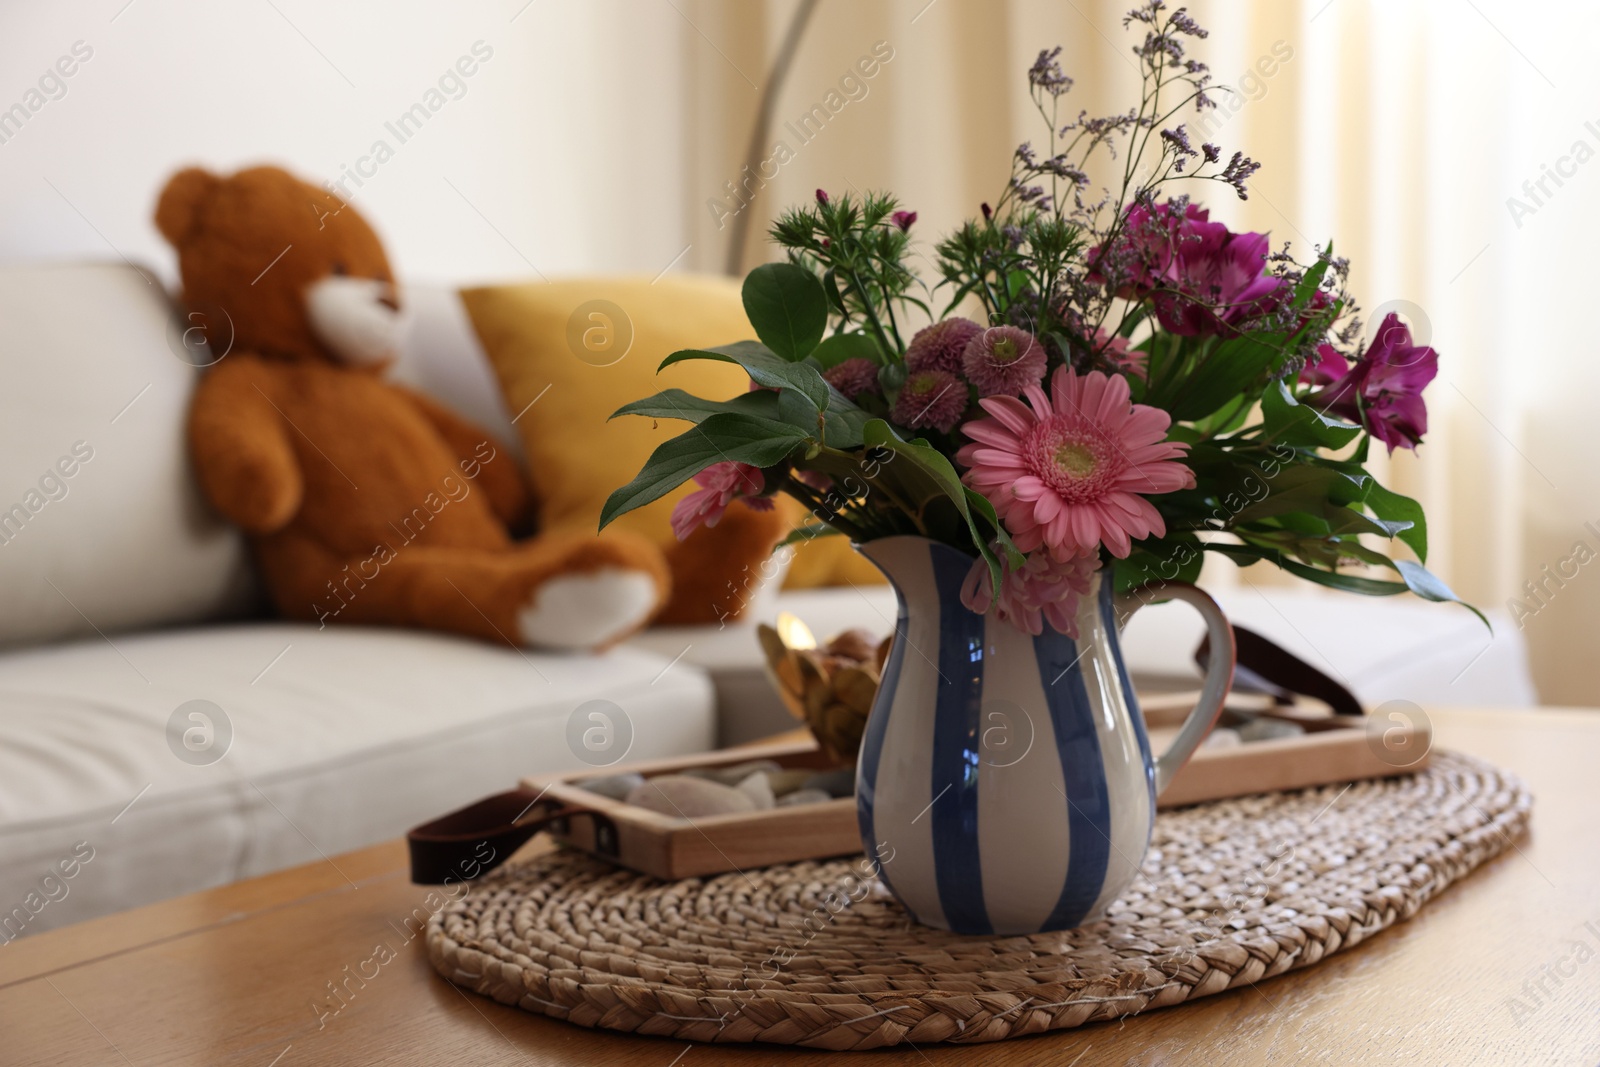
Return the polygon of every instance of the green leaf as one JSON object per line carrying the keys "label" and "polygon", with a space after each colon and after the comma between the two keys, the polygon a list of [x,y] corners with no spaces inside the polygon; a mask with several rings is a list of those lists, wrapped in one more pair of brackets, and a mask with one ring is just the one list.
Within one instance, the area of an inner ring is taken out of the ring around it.
{"label": "green leaf", "polygon": [[1387,596],[1409,592],[1429,601],[1461,603],[1489,627],[1489,622],[1480,610],[1459,598],[1444,582],[1421,565],[1407,560],[1395,561],[1352,545],[1340,547],[1345,553],[1367,561],[1386,564],[1400,574],[1403,580],[1399,582],[1367,578],[1333,570],[1325,570],[1293,561],[1276,548],[1248,544],[1236,545],[1213,541],[1205,543],[1205,548],[1244,561],[1240,566],[1260,560],[1271,562],[1291,574],[1325,586],[1366,595]]}
{"label": "green leaf", "polygon": [[880,419],[872,419],[864,426],[863,443],[867,446],[881,446],[907,457],[928,475],[944,494],[957,503],[965,510],[964,486],[951,463],[943,454],[921,441],[908,442],[899,437],[888,423]]}
{"label": "green leaf", "polygon": [[791,530],[774,548],[780,548],[791,545],[809,542],[819,537],[840,535],[840,531],[825,523],[806,523]]}
{"label": "green leaf", "polygon": [[740,341],[703,350],[693,349],[679,351],[667,356],[658,369],[686,360],[705,359],[740,364],[758,385],[782,389],[794,389],[811,402],[814,411],[821,411],[828,405],[830,388],[815,365],[804,362],[795,363],[782,359],[765,346],[754,341]]}
{"label": "green leaf", "polygon": [[1373,480],[1365,500],[1369,511],[1380,519],[1393,521],[1398,527],[1396,534],[1400,540],[1411,548],[1422,562],[1426,563],[1428,543],[1426,517],[1422,507],[1417,501],[1388,490]]}
{"label": "green leaf", "polygon": [[1193,533],[1177,532],[1158,539],[1150,538],[1135,542],[1128,557],[1115,561],[1112,570],[1116,593],[1124,593],[1156,581],[1194,582],[1198,578],[1204,559],[1203,546]]}
{"label": "green leaf", "polygon": [[1236,545],[1217,542],[1207,542],[1206,549],[1251,562],[1262,560],[1269,562],[1294,575],[1324,586],[1375,596],[1397,595],[1409,591],[1404,583],[1362,577],[1341,572],[1319,569],[1290,559],[1277,549],[1248,545]]}
{"label": "green leaf", "polygon": [[1361,427],[1324,415],[1312,407],[1298,402],[1292,395],[1284,382],[1278,381],[1267,388],[1262,399],[1262,415],[1266,439],[1298,447],[1314,447],[1338,449],[1348,445],[1361,431]]}
{"label": "green leaf", "polygon": [[770,263],[752,270],[743,283],[742,296],[745,311],[758,336],[765,345],[784,359],[795,362],[809,354],[821,340],[828,319],[828,298],[822,285],[811,271],[791,263]]}
{"label": "green leaf", "polygon": [[856,332],[836,334],[822,341],[810,354],[810,358],[826,370],[852,358],[867,358],[877,365],[884,362],[883,355],[876,341],[867,334]]}
{"label": "green leaf", "polygon": [[1331,251],[1332,247],[1331,242],[1316,264],[1306,271],[1296,288],[1293,299],[1293,308],[1302,309],[1308,305],[1318,289],[1331,264]]}
{"label": "green leaf", "polygon": [[1289,354],[1284,338],[1278,334],[1240,336],[1223,341],[1199,359],[1193,371],[1186,375],[1181,375],[1153,402],[1168,408],[1174,421],[1192,421],[1209,415],[1254,387],[1257,382],[1284,361]]}
{"label": "green leaf", "polygon": [[1431,601],[1459,603],[1471,611],[1492,631],[1492,627],[1482,612],[1474,606],[1460,599],[1448,585],[1420,564],[1407,560],[1400,560],[1391,562],[1403,579],[1407,588],[1418,596]]}
{"label": "green leaf", "polygon": [[833,310],[842,316],[848,315],[848,309],[844,303],[839,287],[835,270],[831,268],[822,276],[822,283],[827,300]]}
{"label": "green leaf", "polygon": [[968,508],[989,523],[995,531],[995,535],[1013,568],[1021,567],[1024,562],[1024,556],[1015,546],[1009,534],[1004,528],[992,503],[980,493],[969,487],[965,489]]}
{"label": "green leaf", "polygon": [[826,443],[833,447],[844,449],[860,448],[863,444],[866,426],[874,417],[846,399],[836,390],[832,390],[825,413],[825,427]]}
{"label": "green leaf", "polygon": [[612,493],[604,506],[600,522],[602,529],[618,516],[660,498],[716,462],[738,461],[762,468],[776,465],[807,440],[807,434],[784,423],[744,414],[719,413],[657,447],[641,471],[631,482]]}
{"label": "green leaf", "polygon": [[1320,514],[1333,493],[1349,483],[1349,478],[1339,472],[1309,465],[1297,464],[1280,469],[1271,479],[1257,479],[1258,483],[1266,485],[1267,493],[1261,499],[1238,510],[1234,516],[1234,522],[1243,523],[1297,511],[1310,511]]}
{"label": "green leaf", "polygon": [[[956,507],[970,534],[972,543],[989,566],[994,588],[999,589],[1002,575],[999,560],[991,548],[985,535],[977,526],[967,500],[967,489],[947,457],[923,441],[907,442],[898,437],[888,423],[880,419],[873,419],[866,424],[863,435],[864,445],[889,449],[898,457],[895,463],[908,462],[924,475],[934,488]],[[927,506],[929,502],[919,499],[916,503]]]}
{"label": "green leaf", "polygon": [[680,389],[672,388],[623,406],[610,416],[635,415],[659,419],[675,419],[698,423],[713,415],[726,412],[745,414],[774,419],[779,418],[778,393],[765,390],[745,393],[724,401],[712,401],[695,396]]}

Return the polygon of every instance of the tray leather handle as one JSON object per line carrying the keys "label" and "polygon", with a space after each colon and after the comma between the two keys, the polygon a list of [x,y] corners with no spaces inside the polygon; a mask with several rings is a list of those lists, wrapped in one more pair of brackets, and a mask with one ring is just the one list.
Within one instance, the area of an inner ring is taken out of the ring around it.
{"label": "tray leather handle", "polygon": [[[1326,702],[1337,715],[1362,716],[1366,713],[1359,700],[1347,686],[1273,641],[1245,627],[1234,623],[1233,629],[1237,655],[1237,666],[1234,683],[1235,690],[1266,693],[1280,703],[1291,703],[1294,695],[1306,696]],[[1209,633],[1196,649],[1194,660],[1204,671],[1210,659]]]}
{"label": "tray leather handle", "polygon": [[455,881],[471,881],[500,865],[533,836],[556,821],[580,815],[603,819],[598,813],[579,807],[559,807],[552,801],[542,801],[543,792],[522,787],[490,796],[417,827],[406,833],[413,884],[448,884]]}

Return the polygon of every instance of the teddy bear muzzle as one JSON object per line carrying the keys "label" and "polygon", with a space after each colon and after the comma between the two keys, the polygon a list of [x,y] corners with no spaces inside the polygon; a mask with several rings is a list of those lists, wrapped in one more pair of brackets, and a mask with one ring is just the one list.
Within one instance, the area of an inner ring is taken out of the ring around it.
{"label": "teddy bear muzzle", "polygon": [[341,362],[355,366],[370,366],[387,362],[397,354],[404,319],[394,285],[378,279],[353,277],[335,274],[323,278],[311,285],[305,295],[308,319],[313,331]]}

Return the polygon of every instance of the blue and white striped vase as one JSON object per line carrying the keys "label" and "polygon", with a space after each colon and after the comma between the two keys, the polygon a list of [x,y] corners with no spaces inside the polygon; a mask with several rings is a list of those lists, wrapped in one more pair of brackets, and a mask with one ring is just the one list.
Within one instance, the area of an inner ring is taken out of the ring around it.
{"label": "blue and white striped vase", "polygon": [[[917,536],[895,536],[857,546],[891,581],[900,601],[896,633],[860,748],[856,790],[861,836],[885,883],[918,922],[964,934],[1021,934],[1067,929],[1100,918],[1136,875],[1149,843],[1157,796],[1211,729],[1231,686],[1234,663],[1233,631],[1213,600],[1192,585],[1168,584],[1118,599],[1103,568],[1077,612],[1077,641],[1048,628],[1037,638],[961,604],[960,589],[974,558],[952,547]],[[1120,650],[1116,626],[1141,602],[1185,600],[1205,615],[1212,650],[1201,699],[1167,753],[1153,757]]]}

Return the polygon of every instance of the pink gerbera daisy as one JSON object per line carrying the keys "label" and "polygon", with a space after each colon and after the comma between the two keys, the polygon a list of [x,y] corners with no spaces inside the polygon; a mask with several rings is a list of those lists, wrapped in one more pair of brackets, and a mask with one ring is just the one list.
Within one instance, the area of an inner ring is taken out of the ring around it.
{"label": "pink gerbera daisy", "polygon": [[1043,379],[1046,371],[1046,353],[1035,337],[1027,331],[1014,326],[997,326],[983,331],[971,339],[963,352],[962,366],[967,378],[978,390],[980,396],[1018,396],[1025,386],[1036,384]]}
{"label": "pink gerbera daisy", "polygon": [[969,395],[967,386],[952,373],[944,370],[926,370],[910,374],[899,394],[893,412],[894,422],[908,428],[934,427],[941,432],[949,432],[962,418],[968,406]]}
{"label": "pink gerbera daisy", "polygon": [[961,372],[963,352],[972,338],[982,333],[984,328],[975,321],[955,316],[921,329],[915,334],[907,348],[905,356],[906,369],[910,372],[929,370],[942,370],[957,374]]}
{"label": "pink gerbera daisy", "polygon": [[1096,550],[1102,543],[1117,558],[1128,556],[1132,540],[1166,533],[1162,516],[1145,497],[1194,486],[1193,472],[1180,461],[1188,446],[1166,440],[1171,416],[1156,407],[1131,403],[1128,382],[1124,377],[1096,372],[1080,375],[1063,365],[1052,376],[1050,397],[1036,384],[1025,388],[1028,404],[1011,397],[986,397],[979,402],[990,417],[967,422],[961,429],[974,441],[957,452],[957,461],[968,468],[964,481],[992,502],[1019,550],[1030,552],[1044,545],[1061,558]]}
{"label": "pink gerbera daisy", "polygon": [[[1057,631],[1075,639],[1080,635],[1076,617],[1081,599],[1090,593],[1092,575],[1098,567],[1098,557],[1091,552],[1058,560],[1048,549],[1028,554],[1018,569],[1005,564],[995,617],[1035,636],[1041,635],[1045,622]],[[962,603],[974,612],[985,614],[995,602],[988,565],[980,558],[974,564],[961,588]]]}
{"label": "pink gerbera daisy", "polygon": [[680,542],[702,526],[715,527],[733,500],[742,499],[746,505],[757,510],[769,510],[774,506],[771,498],[758,495],[764,490],[764,479],[759,468],[737,461],[726,461],[711,465],[695,476],[694,481],[702,487],[683,498],[674,508],[671,518],[672,529]]}

